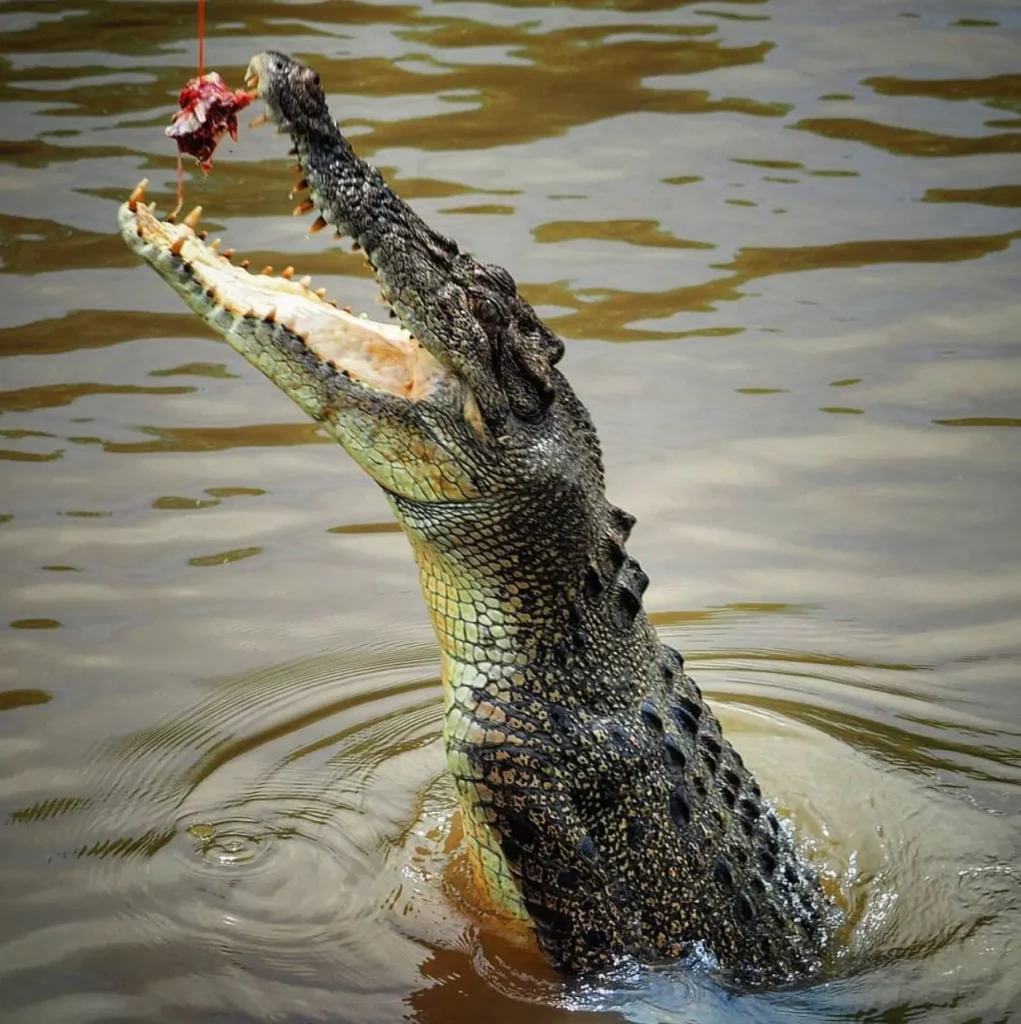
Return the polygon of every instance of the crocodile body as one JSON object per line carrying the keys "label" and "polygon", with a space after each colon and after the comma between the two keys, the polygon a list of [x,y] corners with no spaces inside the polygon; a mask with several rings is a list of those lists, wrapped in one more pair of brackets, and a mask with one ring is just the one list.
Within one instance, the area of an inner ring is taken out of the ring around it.
{"label": "crocodile body", "polygon": [[730,978],[771,985],[816,971],[821,961],[831,906],[786,825],[777,818],[674,650],[660,642],[641,604],[648,578],[625,548],[634,518],[605,499],[601,450],[589,415],[558,368],[564,346],[528,305],[505,270],[477,260],[428,227],[351,148],[331,118],[317,73],[281,54],[254,57],[248,73],[270,117],[292,140],[307,197],[302,207],[360,245],[401,325],[383,326],[339,310],[289,276],[251,275],[204,244],[192,216],[180,225],[158,220],[137,191],[119,212],[123,238],[225,339],[326,428],[382,487],[412,545],[442,656],[446,753],[478,879],[503,912],[528,924],[549,961],[565,973],[607,968],[623,956],[658,962],[704,949]]}

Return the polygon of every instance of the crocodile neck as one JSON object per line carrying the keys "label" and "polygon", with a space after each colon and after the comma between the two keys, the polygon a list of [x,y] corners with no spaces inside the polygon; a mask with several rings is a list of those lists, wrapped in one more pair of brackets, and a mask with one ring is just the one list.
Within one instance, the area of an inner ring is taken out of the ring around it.
{"label": "crocodile neck", "polygon": [[[520,789],[530,780],[542,788],[569,789],[567,748],[571,748],[584,773],[575,780],[595,792],[609,793],[621,787],[620,764],[600,758],[600,746],[621,741],[621,722],[650,702],[684,699],[688,706],[701,707],[699,688],[682,672],[683,658],[660,642],[640,602],[649,580],[624,547],[635,518],[603,499],[574,505],[555,492],[526,505],[492,502],[486,516],[473,509],[408,502],[390,493],[389,500],[414,550],[423,593],[441,650],[446,758],[454,781],[475,876],[494,905],[509,916],[532,922],[536,908],[523,896],[518,866],[509,864],[504,847],[518,853],[513,833],[522,826],[509,823],[501,813],[509,803],[528,804]],[[515,754],[541,750],[546,768],[537,779],[515,769]],[[545,533],[542,509],[553,510],[557,530]],[[608,840],[594,819],[596,842]]]}

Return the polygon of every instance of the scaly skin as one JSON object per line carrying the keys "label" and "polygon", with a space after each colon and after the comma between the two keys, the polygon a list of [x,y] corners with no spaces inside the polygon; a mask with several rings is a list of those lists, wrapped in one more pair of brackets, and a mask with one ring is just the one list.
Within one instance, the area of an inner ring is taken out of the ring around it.
{"label": "scaly skin", "polygon": [[442,655],[446,750],[477,876],[502,911],[533,926],[540,947],[554,966],[569,973],[604,968],[623,956],[649,961],[681,957],[700,945],[733,979],[774,984],[815,971],[820,965],[831,907],[812,871],[708,708],[678,653],[661,643],[641,605],[648,578],[624,549],[634,518],[606,501],[600,448],[589,416],[556,366],[564,347],[519,294],[507,271],[477,261],[428,227],[351,148],[332,121],[316,72],[278,53],[254,57],[249,71],[271,119],[290,136],[310,197],[303,207],[358,242],[375,271],[381,289],[407,331],[339,313],[298,282],[248,274],[210,251],[194,233],[196,217],[179,226],[158,221],[137,191],[119,213],[123,238],[228,342],[327,429],[381,486],[412,545]]}

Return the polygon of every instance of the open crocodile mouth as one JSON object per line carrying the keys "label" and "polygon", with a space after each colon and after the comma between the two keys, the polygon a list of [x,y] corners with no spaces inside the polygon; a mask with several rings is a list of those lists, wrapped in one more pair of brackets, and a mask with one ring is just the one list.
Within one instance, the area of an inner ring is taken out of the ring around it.
{"label": "open crocodile mouth", "polygon": [[251,319],[281,327],[300,340],[310,353],[357,385],[415,402],[427,399],[440,383],[454,376],[401,325],[372,321],[365,314],[356,315],[325,297],[325,289],[312,290],[309,277],[296,278],[292,266],[275,275],[271,266],[252,274],[247,259],[234,263],[232,250],[219,251],[220,240],[206,244],[207,232],[198,230],[201,207],[197,207],[180,222],[157,217],[154,204],[144,203],[147,181],[142,180],[119,210],[119,227],[129,247],[157,269],[195,311],[231,341],[230,320]]}

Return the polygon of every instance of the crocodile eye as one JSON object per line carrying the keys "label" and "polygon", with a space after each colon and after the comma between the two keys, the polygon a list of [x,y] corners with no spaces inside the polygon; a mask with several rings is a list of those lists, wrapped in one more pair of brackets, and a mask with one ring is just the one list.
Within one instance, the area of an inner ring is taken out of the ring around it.
{"label": "crocodile eye", "polygon": [[486,296],[484,296],[477,300],[475,308],[475,313],[478,320],[485,325],[492,326],[498,326],[502,321],[502,312],[498,304],[492,299]]}

